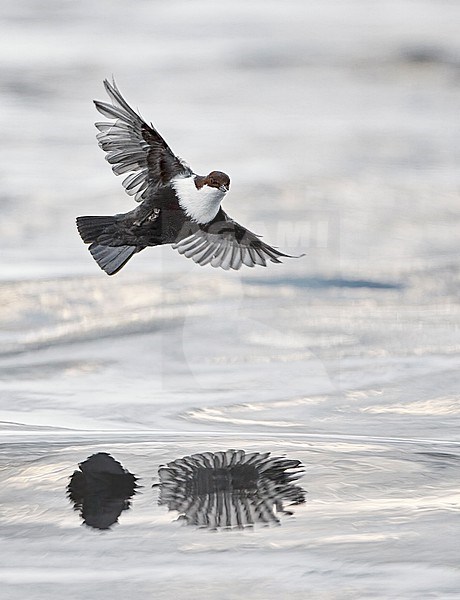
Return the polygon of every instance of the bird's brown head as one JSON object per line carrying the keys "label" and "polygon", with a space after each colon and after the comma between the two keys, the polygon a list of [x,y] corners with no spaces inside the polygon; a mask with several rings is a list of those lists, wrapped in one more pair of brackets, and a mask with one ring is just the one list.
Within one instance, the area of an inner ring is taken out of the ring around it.
{"label": "bird's brown head", "polygon": [[218,189],[224,193],[228,191],[230,186],[230,179],[228,175],[222,172],[218,171],[212,171],[206,176],[199,176],[195,177],[195,184],[197,189],[201,189],[205,185],[214,188]]}

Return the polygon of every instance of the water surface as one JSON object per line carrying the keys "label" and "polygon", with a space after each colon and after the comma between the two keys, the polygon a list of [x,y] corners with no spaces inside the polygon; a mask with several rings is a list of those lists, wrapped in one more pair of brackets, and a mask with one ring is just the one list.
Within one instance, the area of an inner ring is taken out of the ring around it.
{"label": "water surface", "polygon": [[[455,3],[426,1],[389,3],[370,10],[365,1],[223,3],[137,2],[135,9],[122,2],[34,2],[5,2],[0,43],[0,122],[2,130],[0,210],[0,374],[1,548],[0,580],[9,600],[90,597],[227,598],[458,598],[460,586],[457,552],[460,468],[459,409],[458,201],[459,9]],[[232,216],[287,252],[308,256],[271,267],[228,273],[198,266],[168,248],[150,249],[133,259],[116,277],[108,278],[98,268],[79,239],[74,223],[76,215],[121,213],[134,207],[96,146],[92,98],[104,98],[101,80],[113,74],[128,100],[156,124],[171,146],[200,173],[223,168],[233,181],[224,207]],[[298,481],[307,501],[289,508],[267,527],[211,531],[189,525],[159,500],[159,467],[193,454],[225,452],[231,448],[299,461],[305,470]],[[108,453],[138,480],[139,487],[109,529],[97,530],[83,524],[66,491],[77,466],[96,453]]]}

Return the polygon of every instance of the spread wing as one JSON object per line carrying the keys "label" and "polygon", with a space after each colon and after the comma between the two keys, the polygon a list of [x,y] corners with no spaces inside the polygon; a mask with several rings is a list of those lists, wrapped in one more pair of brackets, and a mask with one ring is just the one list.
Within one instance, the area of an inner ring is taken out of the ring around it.
{"label": "spread wing", "polygon": [[122,183],[126,192],[140,202],[147,198],[153,188],[166,184],[174,177],[181,174],[185,176],[189,175],[193,172],[179,157],[175,156],[165,141],[152,125],[148,125],[126,102],[119,91],[114,81],[111,85],[106,79],[104,85],[112,104],[95,101],[96,108],[101,114],[110,119],[115,119],[115,122],[99,122],[95,124],[99,132],[97,136],[100,146],[106,153],[106,159],[112,166],[113,172],[117,175],[129,173]]}
{"label": "spread wing", "polygon": [[238,270],[243,264],[251,268],[256,265],[267,266],[267,262],[280,263],[280,257],[296,258],[285,254],[261,241],[260,237],[245,228],[234,221],[221,209],[216,217],[209,225],[201,226],[191,234],[172,245],[178,252],[202,266],[209,264],[214,267],[220,267],[226,270],[232,269]]}

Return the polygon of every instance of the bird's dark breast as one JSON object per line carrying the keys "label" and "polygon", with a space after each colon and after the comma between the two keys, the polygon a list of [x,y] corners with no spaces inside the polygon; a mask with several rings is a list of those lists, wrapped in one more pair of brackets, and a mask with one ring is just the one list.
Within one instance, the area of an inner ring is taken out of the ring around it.
{"label": "bird's dark breast", "polygon": [[190,221],[180,206],[174,190],[169,186],[162,186],[156,190],[153,196],[147,199],[135,210],[123,216],[123,228],[125,232],[125,239],[137,245],[150,246],[173,243],[188,236],[196,227]]}

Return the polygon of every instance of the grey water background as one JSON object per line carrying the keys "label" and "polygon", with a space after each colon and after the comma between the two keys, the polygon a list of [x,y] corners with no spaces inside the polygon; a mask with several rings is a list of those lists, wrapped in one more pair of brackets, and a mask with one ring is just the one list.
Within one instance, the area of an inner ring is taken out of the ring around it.
{"label": "grey water background", "polygon": [[[362,0],[220,2],[85,0],[3,1],[0,17],[0,433],[0,576],[3,598],[218,598],[459,598],[459,530],[459,202],[460,6],[456,1],[406,0],[376,4]],[[95,142],[93,98],[104,99],[102,79],[113,74],[126,98],[157,126],[172,148],[200,174],[219,168],[229,173],[233,184],[223,207],[236,219],[286,251],[308,256],[279,265],[230,273],[197,266],[167,247],[145,250],[112,279],[100,271],[78,237],[74,223],[76,215],[121,213],[133,207]],[[229,449],[275,453],[303,461],[307,501],[276,527],[216,533],[180,526],[157,500],[157,467],[186,454]],[[110,453],[141,480],[142,490],[109,533],[82,527],[64,492],[76,464],[98,451]]]}

